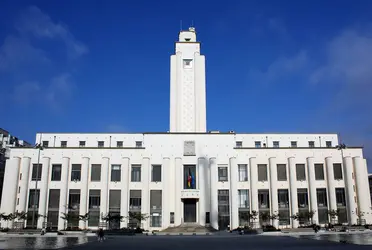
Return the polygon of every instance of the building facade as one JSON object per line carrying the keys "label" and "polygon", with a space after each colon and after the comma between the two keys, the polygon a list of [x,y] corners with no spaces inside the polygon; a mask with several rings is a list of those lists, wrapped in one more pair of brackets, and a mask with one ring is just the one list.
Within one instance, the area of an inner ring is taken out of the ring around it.
{"label": "building facade", "polygon": [[[43,150],[34,148],[15,148],[11,150],[5,174],[4,194],[0,212],[7,214],[18,212],[29,212],[24,225],[31,226],[33,220],[39,229],[47,223],[59,229],[66,228],[65,214],[84,215],[89,212],[89,219],[73,222],[80,228],[97,228],[108,214],[126,216],[131,212],[139,212],[149,217],[140,223],[144,229],[159,230],[187,223],[194,223],[204,226],[209,225],[216,229],[235,228],[239,226],[272,224],[276,227],[297,227],[306,223],[325,224],[329,222],[346,224],[371,223],[371,201],[362,197],[369,187],[366,161],[361,147],[335,148],[339,144],[337,134],[247,134],[230,132],[206,131],[205,98],[205,68],[204,57],[200,55],[200,47],[196,40],[196,31],[192,28],[187,31],[180,32],[175,55],[171,56],[170,132],[160,133],[103,133],[89,134],[37,133],[35,142],[43,145]],[[110,221],[110,227],[125,227],[133,223],[128,219]],[[40,215],[32,220],[32,213]],[[338,210],[336,217],[329,215]],[[308,214],[312,214],[310,222]]]}
{"label": "building facade", "polygon": [[16,137],[12,135],[7,131],[4,129],[0,128],[0,203],[1,201],[2,191],[4,179],[5,167],[6,161],[9,157],[10,152],[10,148],[15,147],[30,147],[30,144],[23,140],[20,140]]}

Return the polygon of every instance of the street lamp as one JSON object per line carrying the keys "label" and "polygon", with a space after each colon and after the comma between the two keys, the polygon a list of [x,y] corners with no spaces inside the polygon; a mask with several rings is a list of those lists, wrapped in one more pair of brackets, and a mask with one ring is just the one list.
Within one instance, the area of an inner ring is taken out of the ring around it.
{"label": "street lamp", "polygon": [[336,148],[339,150],[341,150],[342,160],[342,162],[344,157],[343,153],[343,149],[347,148],[346,147],[346,145],[342,143],[338,145],[336,145]]}
{"label": "street lamp", "polygon": [[[36,208],[35,208],[37,201],[37,191],[38,177],[39,173],[40,157],[40,151],[44,149],[40,142],[39,144],[36,144],[34,148],[37,149],[38,149],[38,160],[36,172],[36,180],[34,192],[33,208],[32,221],[32,228],[34,228],[35,220],[35,212]],[[37,207],[38,209],[38,206]]]}

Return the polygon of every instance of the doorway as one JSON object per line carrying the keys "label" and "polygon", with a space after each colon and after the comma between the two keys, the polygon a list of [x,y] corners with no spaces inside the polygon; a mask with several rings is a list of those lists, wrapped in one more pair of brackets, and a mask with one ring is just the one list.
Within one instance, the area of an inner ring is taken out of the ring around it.
{"label": "doorway", "polygon": [[183,200],[184,208],[184,222],[187,223],[195,223],[196,221],[196,205],[197,199],[185,199]]}

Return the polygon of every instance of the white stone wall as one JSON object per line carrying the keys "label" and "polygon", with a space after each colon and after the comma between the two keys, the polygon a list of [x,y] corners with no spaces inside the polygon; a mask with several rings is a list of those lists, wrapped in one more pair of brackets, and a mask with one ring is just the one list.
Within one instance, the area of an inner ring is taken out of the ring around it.
{"label": "white stone wall", "polygon": [[[336,207],[335,195],[328,188],[345,187],[350,224],[355,224],[357,220],[356,209],[365,213],[364,218],[371,224],[371,203],[368,197],[369,188],[366,163],[361,148],[347,148],[342,152],[334,148],[317,147],[313,148],[304,147],[294,148],[259,148],[249,147],[235,148],[236,141],[253,142],[264,135],[234,134],[163,134],[37,134],[37,140],[55,140],[57,147],[45,148],[41,153],[39,162],[43,164],[42,179],[37,184],[41,192],[39,214],[47,213],[49,189],[61,189],[60,212],[66,212],[65,205],[68,201],[68,189],[81,189],[80,215],[88,211],[88,190],[93,189],[101,189],[101,213],[107,213],[109,201],[109,190],[121,190],[121,215],[127,215],[129,203],[129,189],[142,189],[142,212],[148,214],[150,210],[150,190],[162,190],[162,228],[179,225],[183,220],[183,209],[182,198],[197,197],[197,218],[199,223],[204,224],[206,212],[210,212],[211,226],[218,228],[218,200],[217,193],[220,188],[230,190],[230,222],[233,229],[239,225],[238,210],[238,189],[249,189],[250,209],[258,211],[258,189],[270,189],[270,210],[273,214],[277,209],[277,189],[289,189],[291,215],[297,211],[297,188],[308,188],[309,207],[316,209],[316,188],[327,188],[329,210]],[[5,173],[4,193],[0,212],[8,213],[27,210],[29,190],[35,188],[35,182],[31,181],[32,165],[37,163],[39,150],[30,148],[16,148],[11,150]],[[183,165],[196,165],[196,191],[183,191]],[[306,140],[320,136],[322,140],[332,140],[336,145],[337,135],[286,135],[266,135],[270,137],[278,136],[290,142],[294,138],[306,146]],[[131,164],[140,164],[142,168],[142,182],[130,182],[130,168]],[[102,164],[101,182],[90,182],[90,164]],[[162,182],[151,182],[151,165],[162,164]],[[268,181],[259,182],[257,178],[257,164],[268,164]],[[121,164],[121,182],[110,182],[111,164]],[[294,167],[296,163],[305,164],[306,181],[296,181]],[[71,164],[82,164],[81,182],[71,181]],[[315,180],[313,166],[316,162],[324,164],[325,180],[319,181]],[[127,147],[121,148],[111,147],[97,148],[97,140],[109,141],[110,137],[112,145],[116,145],[116,140],[122,140]],[[62,164],[62,181],[51,181],[52,164]],[[287,181],[277,181],[276,164],[287,164]],[[328,177],[333,175],[333,163],[343,163],[343,180],[336,180]],[[218,182],[218,165],[227,165],[229,170],[228,181]],[[240,182],[237,174],[239,164],[248,164],[248,180]],[[184,141],[195,141],[195,154],[191,156],[184,156]],[[169,212],[175,212],[175,225],[170,225]],[[86,148],[78,148],[78,142],[83,139],[87,141]],[[66,149],[58,146],[60,140],[65,140],[69,143]],[[138,140],[144,141],[142,149],[133,147]],[[151,229],[149,220],[142,223],[146,229]],[[59,219],[59,229],[63,228],[63,220]],[[296,227],[299,223],[291,220],[291,226]],[[42,227],[43,218],[38,220],[38,226]],[[127,225],[125,221],[121,223],[122,228]],[[80,226],[85,227],[81,221]]]}

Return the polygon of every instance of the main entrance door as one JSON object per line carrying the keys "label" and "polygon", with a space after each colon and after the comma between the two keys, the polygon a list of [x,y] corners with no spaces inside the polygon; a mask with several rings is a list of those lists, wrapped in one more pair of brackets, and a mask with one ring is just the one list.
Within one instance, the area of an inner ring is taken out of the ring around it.
{"label": "main entrance door", "polygon": [[183,200],[184,206],[184,222],[187,223],[196,222],[196,204],[197,200],[195,199],[185,199]]}

